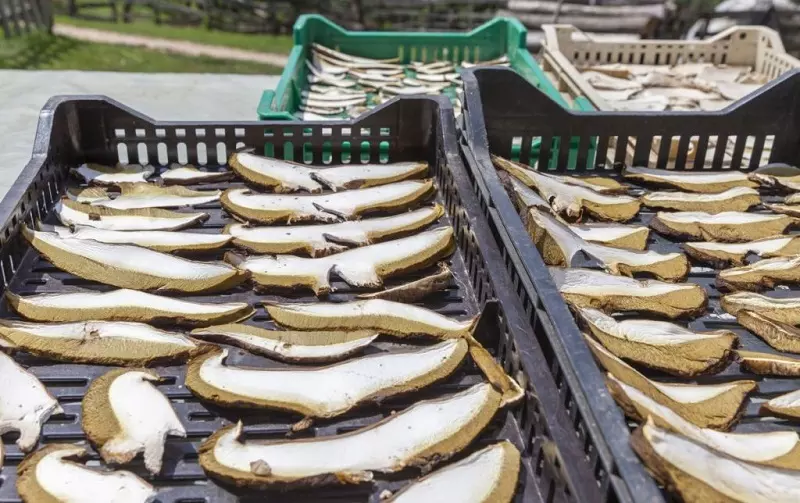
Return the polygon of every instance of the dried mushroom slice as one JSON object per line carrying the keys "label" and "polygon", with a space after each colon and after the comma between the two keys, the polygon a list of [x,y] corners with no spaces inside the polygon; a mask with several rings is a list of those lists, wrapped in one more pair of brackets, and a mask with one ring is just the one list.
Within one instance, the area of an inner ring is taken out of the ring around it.
{"label": "dried mushroom slice", "polygon": [[229,157],[229,164],[234,172],[247,181],[260,186],[268,188],[276,192],[292,192],[297,191],[320,192],[326,189],[335,190],[364,188],[392,183],[412,178],[425,176],[428,171],[428,164],[424,162],[406,162],[382,164],[359,164],[328,167],[313,167],[288,161],[254,155],[248,152],[236,152]]}
{"label": "dried mushroom slice", "polygon": [[145,467],[153,475],[161,472],[165,441],[168,435],[186,437],[186,431],[168,400],[153,384],[161,380],[155,372],[143,369],[116,369],[96,378],[88,388],[82,403],[82,427],[88,438],[99,450],[100,455],[106,463],[125,464],[133,460],[139,452],[143,453]]}
{"label": "dried mushroom slice", "polygon": [[727,312],[735,316],[741,311],[745,310],[760,314],[770,319],[791,325],[800,325],[800,298],[795,297],[775,298],[752,292],[743,291],[725,295],[721,299],[721,307]]}
{"label": "dried mushroom slice", "polygon": [[652,208],[681,211],[704,212],[713,214],[730,211],[744,211],[761,203],[761,199],[757,190],[747,187],[735,187],[722,192],[715,193],[659,192],[651,192],[644,195],[641,200],[645,206]]}
{"label": "dried mushroom slice", "polygon": [[289,255],[263,256],[241,259],[231,253],[225,257],[239,269],[247,273],[257,285],[266,289],[287,289],[310,288],[317,296],[331,292],[330,276],[333,271],[348,284],[357,287],[381,288],[385,278],[425,268],[452,254],[455,246],[453,227],[445,227],[395,240],[367,246],[320,258],[306,258]]}
{"label": "dried mushroom slice", "polygon": [[[64,412],[58,402],[47,390],[40,380],[18,364],[10,357],[4,353],[0,352],[0,378],[5,389],[0,397],[0,435],[12,431],[20,432],[16,443],[20,450],[27,452],[31,451],[38,443],[42,425],[54,414],[60,414]],[[0,466],[2,466],[2,449],[0,449]]]}
{"label": "dried mushroom slice", "polygon": [[154,487],[131,472],[125,471],[99,471],[72,460],[88,458],[88,451],[83,447],[70,444],[50,444],[25,457],[17,469],[17,490],[24,503],[112,501],[123,503],[145,503],[151,501],[156,494]]}
{"label": "dried mushroom slice", "polygon": [[100,229],[83,226],[74,226],[68,227],[44,225],[38,225],[38,231],[56,233],[61,238],[84,240],[91,240],[108,244],[125,244],[138,246],[165,253],[206,253],[220,250],[224,247],[233,239],[231,235],[193,232],[165,231],[119,231]]}
{"label": "dried mushroom slice", "polygon": [[[636,389],[657,403],[670,409],[687,421],[701,428],[711,428],[719,430],[728,430],[738,421],[744,409],[748,394],[755,390],[757,386],[756,382],[746,380],[707,385],[663,383],[650,380],[615,356],[598,342],[586,337],[587,342],[596,359],[617,380]],[[624,395],[614,395],[627,415],[641,421],[645,419],[636,408],[626,403]],[[613,395],[614,389],[612,385],[611,390]]]}
{"label": "dried mushroom slice", "polygon": [[221,204],[229,212],[243,220],[267,224],[281,223],[312,222],[332,223],[344,220],[353,220],[367,213],[381,211],[399,212],[410,209],[427,199],[435,191],[432,180],[408,180],[382,186],[325,194],[288,195],[284,194],[263,194],[255,193],[245,188],[232,188],[225,191],[221,197]]}
{"label": "dried mushroom slice", "polygon": [[200,212],[190,213],[179,212],[157,208],[132,209],[126,210],[93,206],[76,202],[67,198],[63,198],[56,204],[55,211],[60,221],[67,226],[80,226],[117,231],[171,231],[183,229],[197,225],[208,220],[209,214]]}
{"label": "dried mushroom slice", "polygon": [[548,201],[554,212],[572,221],[581,219],[584,211],[594,218],[619,222],[627,221],[635,217],[641,206],[639,200],[625,195],[611,195],[602,193],[582,185],[575,185],[564,177],[552,176],[525,168],[520,165],[493,155],[492,160],[498,168],[506,171],[530,187],[535,188],[544,199]]}
{"label": "dried mushroom slice", "polygon": [[127,321],[157,324],[174,324],[192,326],[201,326],[238,321],[248,318],[254,313],[254,308],[247,303],[241,302],[217,303],[202,303],[167,297],[126,289],[120,289],[107,292],[96,292],[92,291],[71,293],[39,294],[27,296],[17,295],[7,290],[5,296],[8,303],[15,311],[28,320],[44,322],[64,322],[97,320],[104,321]]}
{"label": "dried mushroom slice", "polygon": [[457,501],[461,503],[509,503],[514,496],[518,479],[521,455],[514,445],[505,440],[476,452],[462,460],[439,469],[414,482],[386,500],[391,503],[439,503],[443,501]]}
{"label": "dried mushroom slice", "polygon": [[576,310],[591,332],[607,349],[618,357],[654,369],[678,376],[688,377],[719,372],[729,364],[733,356],[732,350],[738,342],[736,335],[729,330],[719,330],[707,332],[696,332],[679,325],[667,322],[643,319],[629,319],[618,321],[603,312],[588,307]]}
{"label": "dried mushroom slice", "polygon": [[123,288],[164,292],[170,291],[195,293],[224,291],[247,280],[247,273],[223,262],[198,262],[131,245],[106,244],[91,240],[63,239],[56,234],[31,230],[23,226],[22,233],[32,246],[56,267],[82,278]]}
{"label": "dried mushroom slice", "polygon": [[758,184],[748,179],[747,173],[735,171],[726,172],[684,171],[656,169],[641,167],[626,167],[623,171],[623,178],[654,185],[674,188],[690,192],[703,193],[719,193],[735,187],[743,187],[756,188]]}
{"label": "dried mushroom slice", "polygon": [[224,363],[229,351],[220,349],[200,356],[192,360],[187,371],[186,385],[197,397],[224,407],[266,408],[295,412],[309,418],[332,418],[343,414],[360,405],[396,395],[421,389],[452,374],[460,365],[469,350],[466,340],[451,340],[418,349],[372,354],[323,367],[309,368],[258,368],[229,366]]}
{"label": "dried mushroom slice", "polygon": [[785,257],[779,257],[761,260],[752,264],[720,271],[717,277],[717,286],[731,290],[760,290],[786,284],[797,284],[800,280],[800,255]]}
{"label": "dried mushroom slice", "polygon": [[9,320],[0,320],[0,337],[23,350],[38,356],[58,361],[104,365],[133,366],[145,366],[185,361],[190,357],[208,350],[208,346],[202,345],[180,333],[163,331],[141,323],[97,321],[47,324],[33,323]]}
{"label": "dried mushroom slice", "polygon": [[680,434],[700,444],[737,459],[756,464],[798,470],[800,469],[800,437],[795,431],[775,431],[755,433],[732,433],[697,427],[666,406],[658,403],[637,389],[609,376],[607,382],[612,395],[625,407],[635,409],[635,413],[631,414],[641,418],[646,418],[658,427]]}
{"label": "dried mushroom slice", "polygon": [[112,166],[108,166],[92,163],[87,163],[71,170],[72,174],[80,178],[86,183],[97,185],[116,185],[120,183],[130,183],[145,182],[155,171],[154,167],[150,165],[143,166],[136,164]]}
{"label": "dried mushroom slice", "polygon": [[713,214],[701,212],[678,212],[672,213],[660,212],[651,221],[650,226],[661,234],[679,239],[700,241],[741,242],[757,240],[782,234],[790,226],[796,223],[797,219],[783,215],[764,214],[727,211],[721,213]]}
{"label": "dried mushroom slice", "polygon": [[257,253],[286,254],[301,254],[313,257],[319,257],[341,252],[353,247],[364,246],[413,233],[437,221],[445,213],[441,205],[435,205],[392,216],[331,224],[282,227],[275,226],[252,227],[247,224],[230,224],[224,228],[224,232],[231,235],[236,246]]}
{"label": "dried mushroom slice", "polygon": [[682,245],[687,254],[698,261],[712,264],[716,267],[724,267],[730,265],[742,266],[747,263],[746,259],[749,254],[755,254],[762,258],[784,257],[800,254],[800,236],[774,236],[753,241],[741,243],[695,242]]}
{"label": "dried mushroom slice", "polygon": [[707,446],[648,423],[636,431],[631,438],[633,448],[658,480],[685,501],[729,501],[747,503],[788,503],[800,500],[800,471],[758,465],[728,456]]}
{"label": "dried mushroom slice", "polygon": [[206,204],[218,201],[222,191],[196,191],[179,186],[163,187],[146,183],[124,183],[118,185],[121,195],[104,200],[97,200],[90,202],[91,205],[124,210],[148,208],[173,208]]}
{"label": "dried mushroom slice", "polygon": [[226,324],[192,330],[191,335],[200,339],[227,344],[245,349],[253,353],[279,360],[295,363],[313,363],[343,360],[361,351],[373,342],[380,335],[373,330],[339,331],[293,331],[269,330],[256,326],[240,324]]}
{"label": "dried mushroom slice", "polygon": [[770,316],[745,309],[741,309],[736,313],[737,321],[776,350],[793,353],[800,353],[800,330],[796,327],[786,323],[772,319]]}
{"label": "dried mushroom slice", "polygon": [[436,399],[421,401],[370,426],[344,434],[296,440],[242,440],[242,423],[222,428],[200,446],[200,464],[211,476],[239,486],[267,487],[272,486],[313,486],[335,484],[356,484],[373,480],[373,472],[392,473],[411,467],[423,467],[448,458],[466,448],[485,427],[501,406],[501,395],[488,383],[475,385],[461,392]]}
{"label": "dried mushroom slice", "polygon": [[595,308],[607,313],[620,312],[635,312],[655,314],[673,318],[690,317],[704,312],[708,301],[706,292],[700,285],[687,283],[668,283],[655,280],[642,280],[612,275],[599,271],[575,268],[567,269],[550,267],[550,273],[559,291],[567,302],[576,307],[586,307]]}

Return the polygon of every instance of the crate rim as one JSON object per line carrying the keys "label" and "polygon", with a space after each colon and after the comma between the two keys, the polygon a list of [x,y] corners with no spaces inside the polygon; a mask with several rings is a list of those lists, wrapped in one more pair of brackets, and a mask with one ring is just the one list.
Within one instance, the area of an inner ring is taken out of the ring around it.
{"label": "crate rim", "polygon": [[[464,127],[461,131],[462,139],[460,146],[474,177],[481,180],[488,202],[500,221],[496,225],[503,230],[509,242],[504,248],[530,297],[539,298],[555,336],[549,338],[577,405],[587,417],[589,434],[600,450],[600,455],[612,478],[617,471],[623,483],[615,486],[621,501],[641,501],[656,502],[664,500],[653,479],[649,476],[628,442],[629,433],[623,415],[606,388],[603,374],[597,366],[592,355],[548,271],[540,254],[526,232],[519,216],[496,175],[492,178],[483,173],[493,168],[491,164],[487,132],[483,119],[483,108],[475,71],[504,71],[504,69],[471,69],[462,72],[465,88]],[[607,114],[600,111],[576,111],[561,109],[562,113],[579,116]],[[588,369],[589,379],[579,376],[574,364]],[[516,223],[511,229],[504,223],[509,221]]]}

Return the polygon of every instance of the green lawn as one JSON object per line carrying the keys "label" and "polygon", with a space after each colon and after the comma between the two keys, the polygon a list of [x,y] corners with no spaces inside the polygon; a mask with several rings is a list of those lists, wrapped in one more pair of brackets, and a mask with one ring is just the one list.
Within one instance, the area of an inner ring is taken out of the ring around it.
{"label": "green lawn", "polygon": [[71,18],[67,16],[60,15],[55,18],[56,23],[117,32],[121,33],[179,40],[251,50],[255,51],[288,54],[293,46],[291,35],[272,35],[233,33],[209,30],[203,27],[184,27],[164,25],[158,25],[150,20],[141,20],[128,23],[117,23],[101,21],[94,21]]}
{"label": "green lawn", "polygon": [[245,74],[280,74],[283,69],[259,63],[222,60],[205,57],[192,57],[139,48],[84,42],[62,37],[43,34],[34,34],[24,37],[5,40],[0,38],[0,69],[31,69],[110,71],[137,72],[218,73]]}

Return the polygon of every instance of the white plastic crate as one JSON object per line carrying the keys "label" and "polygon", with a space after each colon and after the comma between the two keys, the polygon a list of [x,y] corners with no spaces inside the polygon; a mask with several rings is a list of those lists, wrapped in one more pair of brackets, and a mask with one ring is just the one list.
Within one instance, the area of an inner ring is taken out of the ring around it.
{"label": "white plastic crate", "polygon": [[[682,63],[703,62],[751,67],[753,71],[771,80],[790,70],[800,67],[800,60],[786,53],[779,35],[775,30],[761,26],[739,26],[730,28],[710,39],[699,41],[673,40],[645,40],[626,42],[595,40],[571,25],[542,25],[544,40],[541,56],[541,66],[547,76],[552,79],[560,93],[571,103],[578,96],[584,96],[596,110],[613,111],[612,107],[583,77],[577,68],[597,64],[615,63],[651,65],[671,65]],[[768,155],[770,144],[769,140],[764,148],[764,155]],[[731,151],[733,146],[729,140]],[[726,153],[727,159],[731,153]]]}

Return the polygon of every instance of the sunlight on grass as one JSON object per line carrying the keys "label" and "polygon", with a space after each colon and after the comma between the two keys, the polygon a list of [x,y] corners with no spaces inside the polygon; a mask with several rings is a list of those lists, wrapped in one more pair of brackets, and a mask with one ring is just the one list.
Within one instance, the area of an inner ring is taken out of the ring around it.
{"label": "sunlight on grass", "polygon": [[206,57],[193,57],[166,53],[147,49],[86,42],[39,33],[8,40],[0,39],[0,69],[16,69],[35,70],[40,69],[139,72],[153,73],[162,72],[193,73],[268,74],[272,75],[281,73],[281,68],[259,63],[223,60]]}
{"label": "sunlight on grass", "polygon": [[194,27],[172,26],[164,24],[158,25],[151,20],[140,20],[129,23],[116,23],[108,21],[95,21],[71,18],[66,16],[56,16],[56,23],[116,32],[119,33],[188,41],[206,44],[224,46],[255,51],[288,54],[292,47],[292,38],[288,35],[274,35],[235,33],[209,30],[204,27]]}

